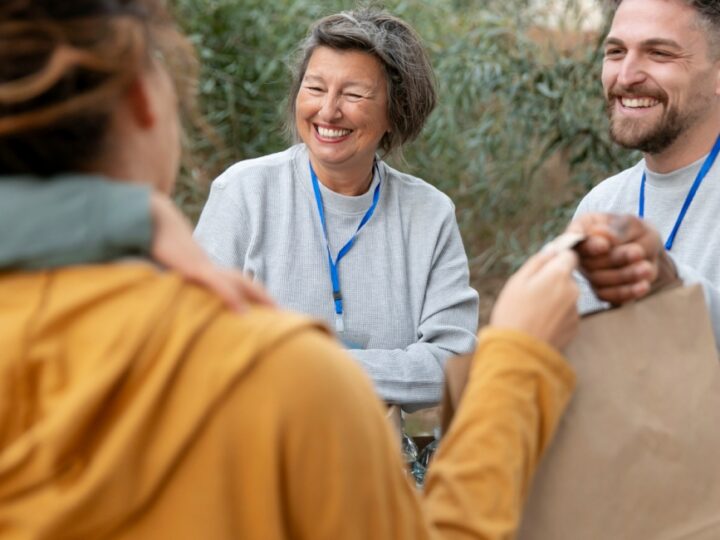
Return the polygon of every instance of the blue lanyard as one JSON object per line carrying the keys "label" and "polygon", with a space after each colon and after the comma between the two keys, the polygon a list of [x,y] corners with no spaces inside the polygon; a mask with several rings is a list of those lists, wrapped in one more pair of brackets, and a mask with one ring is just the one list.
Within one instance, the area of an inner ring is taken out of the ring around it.
{"label": "blue lanyard", "polygon": [[[333,298],[336,316],[336,328],[337,332],[344,332],[343,313],[343,303],[340,285],[338,269],[339,262],[350,250],[353,246],[359,232],[371,218],[378,204],[381,184],[380,180],[374,191],[373,198],[371,205],[361,220],[355,232],[348,242],[341,248],[335,260],[331,256],[328,239],[326,221],[321,193],[317,176],[310,162],[310,170],[313,186],[314,193],[322,227],[328,259],[333,292]],[[375,164],[374,169],[377,170],[379,176],[379,170]]]}
{"label": "blue lanyard", "polygon": [[[691,187],[681,209],[674,226],[665,244],[665,250],[671,250],[677,233],[699,187],[715,161],[717,156],[720,151],[720,137],[719,135],[713,147],[702,166]],[[640,191],[638,214],[640,218],[644,218],[645,202],[645,193],[646,173],[643,172]]]}

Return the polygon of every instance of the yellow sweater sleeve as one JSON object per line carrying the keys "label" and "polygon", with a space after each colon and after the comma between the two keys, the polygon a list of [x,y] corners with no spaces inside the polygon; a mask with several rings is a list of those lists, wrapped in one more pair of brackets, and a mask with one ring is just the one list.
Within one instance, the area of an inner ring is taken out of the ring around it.
{"label": "yellow sweater sleeve", "polygon": [[[383,408],[373,394],[369,381],[351,361],[339,357],[337,348],[325,337],[309,336],[290,342],[274,351],[276,357],[309,359],[300,373],[288,368],[274,375],[277,390],[304,389],[302,401],[291,400],[292,404],[281,416],[286,418],[284,434],[284,467],[288,474],[285,495],[290,538],[401,540],[479,538],[492,539],[511,538],[517,528],[521,509],[532,475],[570,397],[575,378],[564,360],[554,349],[521,333],[494,329],[482,332],[466,392],[457,415],[429,471],[425,495],[421,497],[407,479],[397,442],[384,417]],[[286,384],[277,380],[290,377]]]}
{"label": "yellow sweater sleeve", "polygon": [[575,380],[573,372],[559,353],[547,345],[519,332],[489,328],[481,332],[468,383],[458,412],[440,447],[428,474],[425,497],[425,511],[431,527],[439,539],[512,539],[518,527],[523,503],[536,467],[553,434],[571,395]]}
{"label": "yellow sweater sleeve", "polygon": [[[284,369],[273,376],[275,382],[273,391],[283,392],[287,399],[279,416],[283,419],[283,445],[282,468],[286,471],[284,495],[287,510],[288,538],[313,540],[422,539],[427,535],[421,505],[414,487],[407,479],[398,441],[385,417],[385,408],[376,396],[369,379],[355,362],[331,340],[315,333],[305,333],[272,351],[276,366],[285,365]],[[295,359],[301,370],[288,366],[288,358]]]}

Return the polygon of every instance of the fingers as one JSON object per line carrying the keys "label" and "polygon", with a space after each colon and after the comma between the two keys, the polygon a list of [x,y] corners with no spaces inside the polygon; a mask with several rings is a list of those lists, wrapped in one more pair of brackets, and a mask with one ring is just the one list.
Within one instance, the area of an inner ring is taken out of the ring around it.
{"label": "fingers", "polygon": [[584,235],[585,240],[576,247],[577,252],[583,257],[587,256],[594,257],[607,254],[613,245],[614,237],[609,225],[609,214],[586,214],[572,221],[565,231]]}
{"label": "fingers", "polygon": [[628,244],[615,247],[606,254],[593,257],[584,256],[581,260],[581,265],[584,271],[589,272],[600,269],[619,268],[625,266],[632,265],[640,261],[653,259],[652,255],[647,252],[644,247],[638,244]]}
{"label": "fingers", "polygon": [[541,272],[551,272],[556,273],[562,276],[571,277],[572,272],[577,268],[579,260],[578,255],[572,250],[568,249],[559,252],[542,267]]}
{"label": "fingers", "polygon": [[609,214],[595,213],[587,213],[589,214],[584,214],[576,218],[570,223],[566,229],[566,232],[571,232],[581,234],[586,236],[590,234],[591,230],[601,226],[606,226],[609,220],[608,219]]}
{"label": "fingers", "polygon": [[213,268],[212,270],[194,280],[203,286],[209,289],[219,296],[226,306],[237,313],[243,313],[247,311],[248,305],[247,298],[243,291],[234,278],[226,273]]}
{"label": "fingers", "polygon": [[247,299],[250,303],[262,305],[268,307],[277,307],[274,301],[263,287],[259,284],[238,272],[237,273],[237,279],[239,279],[239,284]]}
{"label": "fingers", "polygon": [[653,282],[657,276],[657,266],[646,260],[642,260],[635,263],[617,268],[607,269],[602,269],[585,273],[585,275],[595,288],[602,288],[635,283],[641,281]]}
{"label": "fingers", "polygon": [[552,249],[543,249],[530,257],[515,274],[513,277],[523,279],[537,274],[549,265],[550,270],[560,271],[568,275],[577,268],[578,258],[576,254],[570,249],[563,249],[559,251]]}
{"label": "fingers", "polygon": [[584,257],[597,257],[607,255],[610,251],[612,247],[612,242],[608,237],[601,235],[595,235],[593,236],[589,236],[581,243],[577,247],[577,252]]}
{"label": "fingers", "polygon": [[588,236],[603,236],[619,244],[633,241],[641,237],[646,233],[647,223],[636,216],[628,214],[595,213],[582,216],[578,219],[578,225],[582,227],[584,233]]}
{"label": "fingers", "polygon": [[521,278],[532,275],[539,271],[546,263],[554,258],[557,254],[552,251],[540,251],[529,258],[514,275]]}
{"label": "fingers", "polygon": [[192,229],[189,222],[167,196],[154,192],[151,196],[151,211],[154,222],[154,233],[151,253],[155,260],[178,272],[188,279],[215,292],[229,308],[239,313],[246,311],[249,304],[258,304],[270,307],[275,305],[263,288],[238,271],[221,269],[213,265],[205,253],[192,237]]}
{"label": "fingers", "polygon": [[630,301],[637,300],[648,294],[651,289],[651,282],[644,280],[630,284],[594,289],[595,293],[599,299],[614,305],[619,305]]}
{"label": "fingers", "polygon": [[579,253],[583,256],[593,257],[609,253],[612,248],[625,244],[638,243],[642,245],[649,251],[655,251],[659,242],[659,236],[646,222],[632,215],[600,214],[586,214],[576,219],[568,226],[568,230],[580,232],[588,238],[579,248]]}
{"label": "fingers", "polygon": [[564,307],[577,314],[576,305],[579,295],[579,289],[576,281],[573,276],[573,273],[577,268],[579,258],[575,252],[571,250],[566,250],[559,253],[542,268],[539,271],[534,277],[538,286],[544,289],[551,287],[562,290],[561,300],[559,299],[558,308]]}
{"label": "fingers", "polygon": [[210,287],[219,294],[230,308],[239,313],[244,313],[251,304],[260,305],[267,307],[276,307],[275,303],[261,285],[253,281],[241,271],[224,269],[217,269],[213,266]]}
{"label": "fingers", "polygon": [[218,295],[226,306],[237,313],[245,313],[251,304],[269,307],[276,307],[274,302],[262,286],[254,282],[240,271],[217,268],[212,265],[208,265],[200,272],[192,276],[186,275],[193,281],[209,289]]}
{"label": "fingers", "polygon": [[[580,256],[580,269],[587,278],[599,298],[614,304],[619,304],[642,297],[648,293],[653,283],[659,278],[661,269],[658,262],[664,251],[659,235],[655,229],[646,222],[633,215],[587,214],[573,221],[568,229],[582,231],[588,238],[577,250]],[[672,274],[674,269],[671,265],[666,265],[669,269],[666,274]]]}
{"label": "fingers", "polygon": [[501,292],[492,313],[490,322],[493,326],[518,330],[551,344],[557,348],[562,348],[573,336],[577,328],[578,315],[576,305],[578,294],[578,287],[571,274],[577,265],[577,255],[568,249],[557,252],[548,250],[532,256],[515,275],[510,278]]}

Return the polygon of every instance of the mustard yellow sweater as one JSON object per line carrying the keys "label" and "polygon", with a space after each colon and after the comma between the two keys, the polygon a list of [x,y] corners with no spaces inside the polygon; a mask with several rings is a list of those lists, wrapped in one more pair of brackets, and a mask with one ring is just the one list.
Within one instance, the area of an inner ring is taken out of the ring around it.
{"label": "mustard yellow sweater", "polygon": [[573,387],[573,374],[556,351],[521,334],[491,329],[483,333],[463,403],[429,473],[425,493],[419,496],[404,474],[398,448],[367,378],[320,325],[295,315],[258,309],[240,317],[227,311],[213,295],[142,263],[67,268],[44,272],[0,274],[0,537],[10,539],[73,538],[162,539],[336,539],[511,538],[517,526],[520,507],[539,457],[549,441]]}

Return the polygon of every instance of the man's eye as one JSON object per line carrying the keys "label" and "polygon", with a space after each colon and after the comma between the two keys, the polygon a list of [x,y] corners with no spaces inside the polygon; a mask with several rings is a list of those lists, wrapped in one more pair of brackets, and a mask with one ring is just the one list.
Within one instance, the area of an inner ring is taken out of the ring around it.
{"label": "man's eye", "polygon": [[622,49],[616,48],[612,48],[610,49],[606,49],[605,54],[606,57],[615,57],[619,56],[623,53]]}
{"label": "man's eye", "polygon": [[652,55],[659,58],[669,58],[673,55],[670,52],[661,50],[654,50],[652,51],[651,52],[651,56]]}
{"label": "man's eye", "polygon": [[323,91],[321,87],[313,86],[305,86],[306,90],[308,90],[312,92],[321,92]]}

